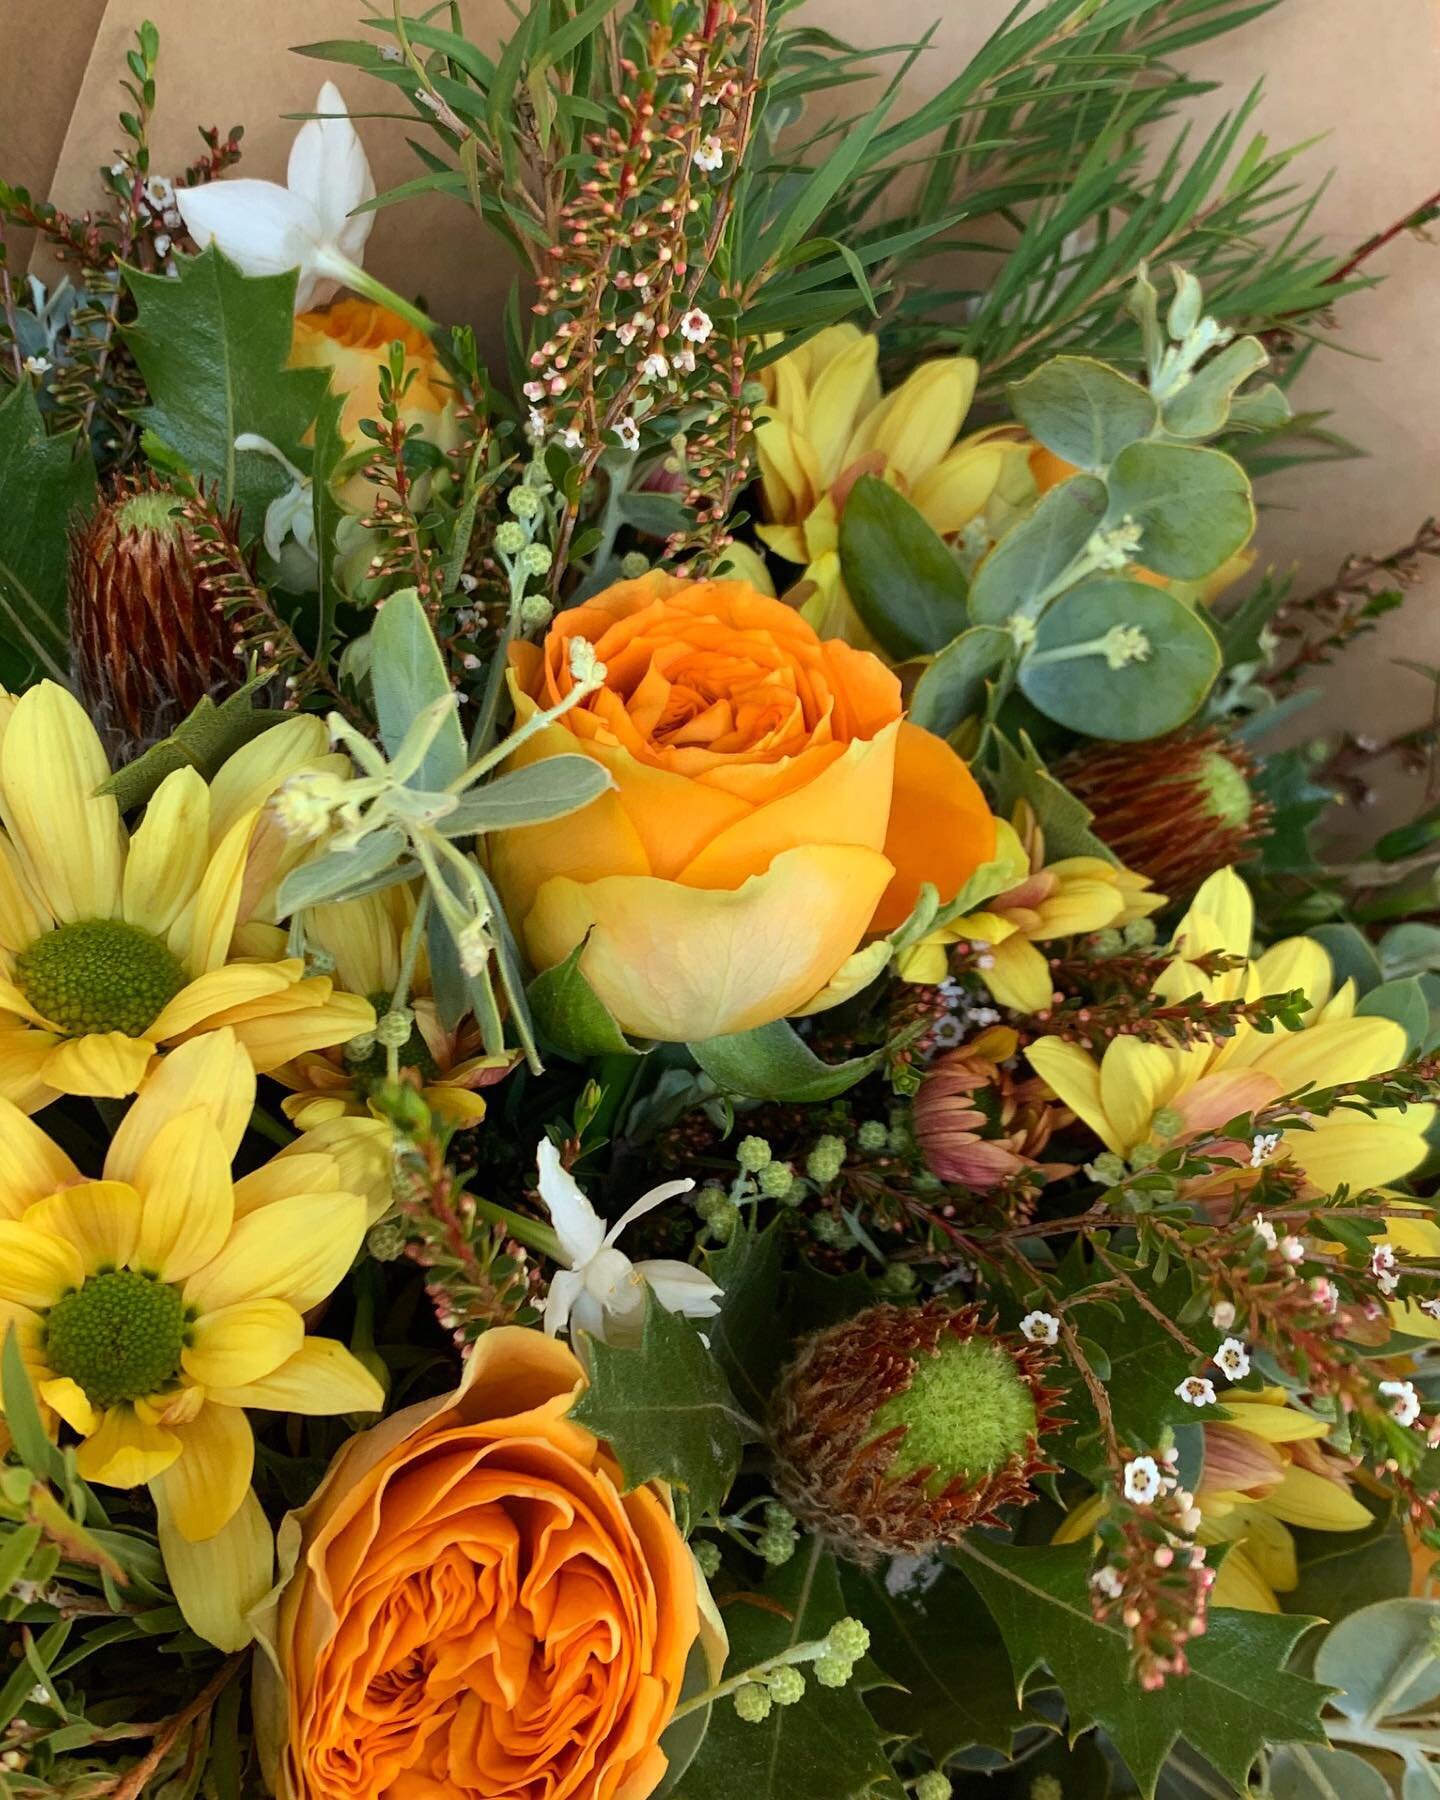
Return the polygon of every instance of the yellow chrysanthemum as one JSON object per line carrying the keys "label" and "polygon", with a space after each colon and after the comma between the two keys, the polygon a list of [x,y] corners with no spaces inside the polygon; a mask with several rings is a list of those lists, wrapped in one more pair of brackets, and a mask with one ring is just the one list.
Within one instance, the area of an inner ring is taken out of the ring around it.
{"label": "yellow chrysanthemum", "polygon": [[1124,925],[1153,913],[1165,903],[1165,896],[1150,891],[1149,879],[1098,857],[1074,856],[1046,864],[1044,835],[1027,801],[1016,806],[1013,823],[997,821],[996,861],[1008,864],[1005,889],[978,911],[959,917],[925,938],[901,958],[900,971],[905,980],[936,985],[947,977],[949,948],[957,941],[978,942],[992,947],[979,972],[998,1004],[1028,1014],[1050,1007],[1053,991],[1048,962],[1036,944]]}
{"label": "yellow chrysanthemum", "polygon": [[265,802],[278,783],[301,766],[329,765],[321,721],[298,717],[264,732],[227,762],[210,785],[191,767],[165,777],[128,840],[116,799],[96,792],[111,773],[98,736],[77,700],[45,681],[15,700],[0,696],[0,1078],[0,1095],[32,1113],[62,1094],[120,1097],[136,1091],[159,1049],[218,1026],[231,1026],[262,1073],[307,1049],[341,1042],[373,1026],[373,1013],[363,997],[333,993],[329,979],[309,977],[295,958],[255,960],[245,937],[251,921],[261,917],[287,853],[282,835],[263,817]]}
{"label": "yellow chrysanthemum", "polygon": [[[358,1253],[370,1209],[363,1193],[342,1184],[343,1156],[312,1134],[232,1185],[231,1163],[255,1104],[255,1074],[235,1032],[223,1030],[194,1039],[166,1058],[122,1121],[106,1155],[101,1179],[88,1180],[32,1119],[0,1099],[0,1330],[13,1331],[52,1430],[57,1417],[80,1436],[76,1466],[87,1481],[126,1489],[148,1483],[159,1512],[162,1544],[183,1605],[188,1549],[234,1530],[251,1537],[259,1511],[250,1495],[254,1443],[246,1407],[319,1415],[379,1410],[384,1396],[374,1377],[339,1341],[306,1336],[304,1314],[330,1296]],[[349,1146],[353,1159],[368,1156],[363,1134]]]}
{"label": "yellow chrysanthemum", "polygon": [[[1229,1419],[1204,1425],[1204,1464],[1194,1499],[1202,1517],[1196,1539],[1205,1546],[1228,1545],[1211,1597],[1214,1605],[1278,1613],[1277,1594],[1292,1592],[1298,1584],[1296,1550],[1290,1527],[1345,1533],[1371,1525],[1372,1515],[1350,1490],[1347,1463],[1324,1445],[1327,1424],[1287,1405],[1284,1389],[1273,1387],[1258,1390],[1229,1390],[1223,1400]],[[1091,1535],[1104,1503],[1097,1495],[1070,1512],[1055,1535],[1056,1542],[1075,1542]]]}
{"label": "yellow chrysanthemum", "polygon": [[[406,937],[414,917],[416,894],[410,886],[400,885],[341,904],[325,904],[308,909],[304,917],[308,941],[333,959],[337,984],[350,992],[367,995],[380,1015],[387,1011],[403,964]],[[513,1057],[476,1055],[480,1037],[472,1019],[464,1018],[454,1030],[446,1029],[430,991],[428,964],[422,947],[414,972],[409,1002],[415,1018],[409,1041],[399,1050],[399,1065],[421,1077],[423,1095],[432,1110],[457,1128],[477,1124],[485,1115],[485,1101],[477,1090],[499,1080],[513,1065]],[[272,1071],[275,1079],[297,1090],[282,1103],[285,1113],[301,1128],[318,1126],[332,1119],[367,1114],[370,1094],[387,1069],[385,1048],[362,1040],[355,1055],[350,1046],[306,1053]]]}
{"label": "yellow chrysanthemum", "polygon": [[991,513],[989,536],[998,537],[1020,505],[1037,493],[1028,468],[1033,444],[1016,425],[994,426],[955,442],[975,392],[979,365],[968,356],[945,357],[924,362],[886,396],[877,375],[878,340],[848,323],[824,329],[762,371],[767,398],[756,436],[765,518],[757,534],[776,555],[801,565],[817,589],[804,613],[822,636],[840,636],[870,649],[839,574],[838,537],[840,513],[855,481],[863,474],[879,475],[903,491],[937,532],[953,537],[982,514]]}
{"label": "yellow chrysanthemum", "polygon": [[[1353,980],[1335,990],[1331,958],[1321,945],[1303,936],[1284,940],[1234,970],[1209,979],[1187,959],[1217,951],[1248,958],[1253,931],[1253,902],[1245,883],[1230,869],[1207,879],[1176,931],[1176,955],[1155,984],[1155,993],[1175,1001],[1200,993],[1210,1002],[1303,990],[1309,1000],[1303,1030],[1262,1033],[1245,1023],[1229,1038],[1180,1051],[1118,1036],[1098,1061],[1079,1046],[1050,1036],[1038,1040],[1025,1052],[1035,1070],[1112,1151],[1124,1156],[1151,1139],[1154,1114],[1163,1107],[1180,1116],[1182,1137],[1217,1130],[1238,1115],[1265,1107],[1304,1088],[1366,1080],[1404,1061],[1407,1040],[1402,1026],[1384,1017],[1357,1015]],[[1316,1191],[1327,1195],[1342,1185],[1366,1189],[1402,1178],[1422,1162],[1434,1106],[1418,1104],[1368,1115],[1348,1109],[1315,1119],[1312,1129],[1286,1133],[1279,1153],[1293,1158]]]}

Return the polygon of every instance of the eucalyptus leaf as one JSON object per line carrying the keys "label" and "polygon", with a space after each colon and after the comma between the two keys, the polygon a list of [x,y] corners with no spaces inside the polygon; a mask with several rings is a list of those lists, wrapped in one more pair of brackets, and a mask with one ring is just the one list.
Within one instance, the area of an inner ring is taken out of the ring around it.
{"label": "eucalyptus leaf", "polygon": [[1315,1659],[1315,1678],[1340,1690],[1332,1699],[1332,1705],[1350,1719],[1372,1725],[1440,1700],[1440,1660],[1434,1652],[1440,1625],[1440,1602],[1408,1597],[1381,1601],[1354,1611],[1330,1630]]}
{"label": "eucalyptus leaf", "polygon": [[[443,658],[416,589],[408,588],[387,598],[372,630],[371,673],[377,720],[383,744],[391,757],[397,753],[409,728],[420,714],[442,697],[449,698],[453,693]],[[466,744],[457,712],[442,724],[412,782],[415,787],[431,790],[447,789],[465,770]]]}
{"label": "eucalyptus leaf", "polygon": [[1091,537],[1104,519],[1107,503],[1106,485],[1094,476],[1083,474],[1069,478],[1045,494],[1031,514],[1014,527],[982,562],[972,581],[969,605],[972,619],[983,624],[1004,625],[1014,616],[1036,617],[1066,571],[1082,555]]}
{"label": "eucalyptus leaf", "polygon": [[523,827],[546,822],[579,811],[616,783],[602,764],[582,754],[564,754],[527,764],[462,795],[457,808],[438,823],[444,835],[451,838]]}
{"label": "eucalyptus leaf", "polygon": [[1012,411],[1042,445],[1078,468],[1101,474],[1126,445],[1149,436],[1156,428],[1159,416],[1155,401],[1142,386],[1107,365],[1089,357],[1064,355],[1053,358],[1007,389]]}
{"label": "eucalyptus leaf", "polygon": [[911,722],[945,738],[966,719],[984,708],[987,681],[1004,663],[1015,647],[1010,633],[994,625],[977,625],[963,632],[943,648],[923,670],[911,695],[909,714]]}
{"label": "eucalyptus leaf", "polygon": [[1131,520],[1143,530],[1136,560],[1160,575],[1189,580],[1206,577],[1247,544],[1255,528],[1255,512],[1249,481],[1240,463],[1219,451],[1189,444],[1135,443],[1121,451],[1109,470],[1109,525]]}
{"label": "eucalyptus leaf", "polygon": [[1268,1800],[1390,1800],[1391,1788],[1378,1769],[1350,1750],[1316,1745],[1295,1745],[1278,1747],[1269,1760]]}
{"label": "eucalyptus leaf", "polygon": [[[1172,731],[1194,716],[1222,668],[1220,647],[1204,618],[1163,589],[1114,577],[1084,582],[1060,596],[1041,617],[1031,650],[1019,667],[1019,686],[1028,699],[1049,717],[1077,732],[1122,741],[1142,741]],[[1140,631],[1148,648],[1144,657],[1115,667],[1103,645],[1110,633]],[[1087,644],[1097,647],[1087,654],[1071,654]]]}
{"label": "eucalyptus leaf", "polygon": [[1339,985],[1348,980],[1354,980],[1358,994],[1362,997],[1381,984],[1385,978],[1381,957],[1366,936],[1353,923],[1333,922],[1310,928],[1308,935],[1323,946],[1331,958],[1335,984]]}
{"label": "eucalyptus leaf", "polygon": [[1232,402],[1239,387],[1270,360],[1258,338],[1248,336],[1233,341],[1191,375],[1191,379],[1163,404],[1163,428],[1172,436],[1187,439],[1209,438],[1224,429],[1230,418]]}
{"label": "eucalyptus leaf", "polygon": [[691,1043],[687,1047],[697,1063],[727,1093],[758,1099],[795,1103],[823,1101],[837,1097],[884,1063],[885,1048],[831,1066],[819,1059],[788,1022],[781,1020],[748,1031]]}
{"label": "eucalyptus leaf", "polygon": [[912,503],[881,479],[867,474],[855,482],[842,514],[839,533],[839,554],[846,587],[866,627],[891,656],[902,660],[935,652],[955,637],[965,624],[968,584],[959,560]]}
{"label": "eucalyptus leaf", "polygon": [[1292,410],[1284,392],[1275,383],[1264,383],[1259,388],[1234,396],[1231,402],[1227,421],[1230,428],[1269,432],[1277,430],[1287,424],[1292,416]]}
{"label": "eucalyptus leaf", "polygon": [[1357,1015],[1383,1017],[1399,1024],[1406,1034],[1405,1058],[1413,1056],[1421,1049],[1429,1033],[1430,1011],[1425,992],[1416,976],[1407,976],[1387,981],[1365,993],[1355,1008]]}
{"label": "eucalyptus leaf", "polygon": [[585,947],[582,941],[564,961],[538,974],[528,987],[527,994],[535,1024],[546,1040],[561,1054],[577,1061],[604,1055],[635,1055],[635,1050],[586,977],[579,964]]}
{"label": "eucalyptus leaf", "polygon": [[357,887],[371,892],[378,891],[370,884],[393,867],[406,849],[406,837],[398,827],[386,826],[366,835],[354,849],[333,850],[292,870],[282,881],[277,900],[278,916],[285,918],[304,908],[353,896]]}

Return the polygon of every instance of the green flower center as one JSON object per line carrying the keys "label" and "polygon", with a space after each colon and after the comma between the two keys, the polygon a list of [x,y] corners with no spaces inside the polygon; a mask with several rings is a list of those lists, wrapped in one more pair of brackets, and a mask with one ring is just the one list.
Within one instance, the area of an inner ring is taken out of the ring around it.
{"label": "green flower center", "polygon": [[70,1036],[118,1031],[132,1037],[140,1037],[187,980],[181,965],[160,940],[144,930],[118,920],[87,920],[64,925],[40,937],[15,958],[15,980],[29,1002]]}
{"label": "green flower center", "polygon": [[[387,1055],[385,1046],[377,1042],[362,1057],[353,1058],[346,1052],[346,1066],[357,1093],[361,1098],[366,1098],[387,1080]],[[418,1026],[412,1024],[408,1038],[398,1052],[399,1068],[415,1070],[423,1083],[433,1082],[441,1073]],[[390,1009],[392,995],[382,990],[369,996],[378,1017],[383,1017]]]}
{"label": "green flower center", "polygon": [[908,1427],[887,1473],[897,1479],[928,1467],[936,1470],[930,1485],[937,1492],[956,1476],[976,1477],[988,1474],[1025,1449],[1036,1428],[1036,1406],[1030,1389],[1006,1349],[987,1338],[956,1339],[945,1338],[936,1355],[919,1357],[908,1389],[890,1399],[873,1416],[879,1434],[902,1424]]}
{"label": "green flower center", "polygon": [[1218,752],[1210,751],[1203,757],[1199,772],[1199,780],[1209,817],[1227,827],[1241,826],[1249,820],[1253,807],[1253,798],[1245,777],[1228,758]]}
{"label": "green flower center", "polygon": [[125,498],[116,509],[117,522],[122,530],[141,532],[156,532],[171,541],[179,540],[180,532],[178,513],[181,501],[172,493],[143,490]]}
{"label": "green flower center", "polygon": [[94,1275],[50,1309],[46,1321],[45,1358],[54,1373],[74,1380],[97,1409],[139,1398],[165,1388],[178,1375],[185,1330],[185,1308],[180,1290],[151,1276],[125,1269]]}

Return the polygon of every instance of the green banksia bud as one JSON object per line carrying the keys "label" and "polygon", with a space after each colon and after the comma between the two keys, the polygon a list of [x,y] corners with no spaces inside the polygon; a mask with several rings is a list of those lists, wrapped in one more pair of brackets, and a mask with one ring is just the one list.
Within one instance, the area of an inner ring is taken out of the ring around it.
{"label": "green banksia bud", "polygon": [[888,1128],[882,1121],[870,1120],[861,1124],[857,1134],[858,1145],[863,1151],[872,1152],[884,1149],[887,1145],[889,1134]]}
{"label": "green banksia bud", "polygon": [[920,1306],[877,1305],[808,1339],[781,1379],[773,1424],[779,1493],[798,1518],[841,1552],[862,1563],[886,1554],[918,1554],[957,1540],[973,1525],[994,1522],[999,1507],[1032,1500],[1031,1479],[1053,1466],[1044,1459],[1039,1440],[1058,1423],[1050,1410],[1058,1394],[1043,1381],[1053,1360],[1046,1347],[994,1329],[977,1304],[956,1308],[934,1299]]}
{"label": "green banksia bud", "polygon": [[743,1722],[755,1724],[763,1722],[770,1714],[773,1704],[771,1694],[768,1688],[752,1682],[738,1689],[733,1698],[736,1713]]}
{"label": "green banksia bud", "polygon": [[930,1770],[921,1775],[915,1785],[914,1792],[915,1800],[950,1800],[953,1793],[953,1786],[947,1776],[938,1770]]}
{"label": "green banksia bud", "polygon": [[710,1540],[702,1539],[692,1543],[691,1547],[697,1563],[707,1580],[712,1579],[718,1574],[722,1561],[720,1547]]}
{"label": "green banksia bud", "polygon": [[736,1152],[736,1159],[740,1168],[749,1173],[756,1174],[772,1161],[772,1154],[768,1141],[757,1136],[747,1136],[741,1140]]}
{"label": "green banksia bud", "polygon": [[795,1704],[804,1697],[806,1686],[804,1676],[800,1669],[793,1665],[784,1665],[771,1673],[767,1679],[767,1685],[775,1704],[783,1707]]}

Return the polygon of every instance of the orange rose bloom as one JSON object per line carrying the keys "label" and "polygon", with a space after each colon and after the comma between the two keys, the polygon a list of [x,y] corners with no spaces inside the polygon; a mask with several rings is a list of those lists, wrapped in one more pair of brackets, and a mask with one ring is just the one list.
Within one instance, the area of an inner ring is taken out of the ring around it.
{"label": "orange rose bloom", "polygon": [[313,1500],[280,1528],[282,1587],[261,1625],[255,1696],[257,1729],[267,1777],[282,1800],[645,1800],[664,1777],[668,1760],[657,1743],[674,1709],[700,1625],[697,1570],[662,1494],[648,1487],[625,1494],[618,1465],[604,1444],[566,1416],[585,1380],[570,1349],[534,1330],[503,1326],[481,1337],[456,1394],[406,1409],[345,1444]]}
{"label": "orange rose bloom", "polygon": [[877,658],[837,640],[823,641],[795,610],[733,579],[691,583],[655,572],[612,588],[556,617],[543,646],[513,645],[510,676],[519,725],[571,691],[570,639],[587,639],[606,668],[605,684],[522,745],[515,765],[578,751],[604,764],[616,786],[578,814],[490,839],[495,880],[536,967],[554,966],[583,943],[582,970],[621,1027],[666,1041],[698,1040],[759,1026],[845,997],[846,978],[834,981],[867,932],[887,931],[906,917],[926,880],[948,900],[995,848],[995,821],[965,764],[942,740],[903,722],[900,681]]}
{"label": "orange rose bloom", "polygon": [[[347,298],[295,317],[289,365],[297,368],[316,367],[329,371],[332,391],[345,396],[340,426],[349,453],[368,454],[374,446],[359,430],[362,419],[380,420],[379,374],[394,340],[405,345],[406,371],[411,377],[400,403],[400,417],[407,427],[419,426],[423,437],[443,450],[453,449],[459,441],[455,391],[429,337],[393,311],[367,299]],[[356,470],[341,489],[341,496],[353,510],[366,511],[374,500],[375,488]]]}

